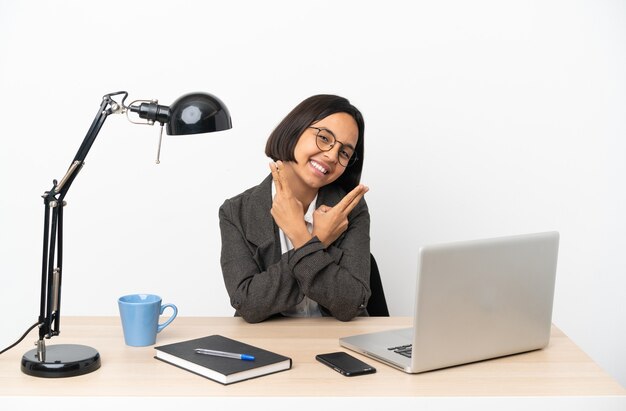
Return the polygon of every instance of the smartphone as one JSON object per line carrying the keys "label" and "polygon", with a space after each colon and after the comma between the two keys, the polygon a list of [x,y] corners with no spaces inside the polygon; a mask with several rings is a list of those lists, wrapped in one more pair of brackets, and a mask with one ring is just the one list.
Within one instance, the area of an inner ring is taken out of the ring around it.
{"label": "smartphone", "polygon": [[316,360],[326,365],[345,376],[354,376],[375,373],[377,369],[345,352],[332,352],[334,353],[320,354],[316,355]]}

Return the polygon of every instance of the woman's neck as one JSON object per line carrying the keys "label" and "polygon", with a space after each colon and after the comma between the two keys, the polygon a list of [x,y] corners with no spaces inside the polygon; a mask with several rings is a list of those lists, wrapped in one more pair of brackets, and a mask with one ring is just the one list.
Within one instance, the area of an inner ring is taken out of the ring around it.
{"label": "woman's neck", "polygon": [[[318,192],[317,190],[301,190],[299,193],[296,186],[292,189],[293,195],[302,203],[304,214],[308,210],[309,206],[316,196]],[[302,186],[298,188],[303,188]]]}
{"label": "woman's neck", "polygon": [[314,199],[318,193],[318,189],[311,187],[307,185],[296,176],[289,167],[285,167],[280,173],[285,173],[291,191],[295,197],[297,199],[302,203],[304,212],[305,214],[311,203]]}

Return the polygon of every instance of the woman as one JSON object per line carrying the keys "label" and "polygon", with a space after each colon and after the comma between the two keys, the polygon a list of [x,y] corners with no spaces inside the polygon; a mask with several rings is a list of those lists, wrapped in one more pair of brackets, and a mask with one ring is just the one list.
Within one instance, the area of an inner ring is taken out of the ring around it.
{"label": "woman", "polygon": [[221,263],[225,284],[233,307],[247,322],[260,322],[274,315],[295,316],[332,316],[345,322],[359,315],[367,315],[365,308],[370,295],[369,277],[370,273],[369,213],[363,196],[369,189],[359,184],[364,158],[364,122],[361,114],[347,99],[332,95],[318,95],[306,99],[290,112],[269,136],[265,152],[273,161],[270,165],[271,174],[261,184],[225,201],[219,211],[222,242]]}

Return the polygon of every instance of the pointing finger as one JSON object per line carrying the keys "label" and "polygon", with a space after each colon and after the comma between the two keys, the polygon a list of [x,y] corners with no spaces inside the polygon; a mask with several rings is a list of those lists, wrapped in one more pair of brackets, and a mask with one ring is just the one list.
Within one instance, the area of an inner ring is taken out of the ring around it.
{"label": "pointing finger", "polygon": [[278,193],[282,192],[282,186],[281,181],[279,175],[279,171],[277,166],[275,162],[270,162],[269,165],[272,174],[272,178],[274,182],[274,184],[276,188],[276,192]]}
{"label": "pointing finger", "polygon": [[282,172],[284,169],[284,165],[282,161],[277,161],[275,164],[278,177],[280,181],[281,188],[283,193],[287,195],[291,196],[292,193],[288,182],[286,174]]}
{"label": "pointing finger", "polygon": [[369,188],[361,184],[356,187],[341,200],[336,206],[338,209],[346,214],[350,213],[356,206],[367,191],[369,191]]}

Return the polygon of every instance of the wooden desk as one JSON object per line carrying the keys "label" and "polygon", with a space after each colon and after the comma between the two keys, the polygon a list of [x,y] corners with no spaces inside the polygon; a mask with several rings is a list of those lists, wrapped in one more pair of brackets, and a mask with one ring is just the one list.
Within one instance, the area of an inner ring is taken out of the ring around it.
{"label": "wooden desk", "polygon": [[543,350],[415,375],[409,375],[355,353],[351,353],[377,367],[377,374],[349,378],[344,377],[315,361],[315,354],[342,350],[337,339],[342,336],[410,326],[411,319],[402,317],[380,318],[361,318],[345,323],[330,318],[308,319],[280,319],[257,324],[248,324],[240,318],[178,318],[158,336],[157,345],[215,334],[219,334],[280,353],[294,359],[291,370],[231,385],[224,386],[154,359],[154,347],[132,348],[124,344],[120,320],[116,317],[64,317],[61,336],[54,338],[51,343],[72,343],[89,345],[99,350],[103,366],[96,372],[82,376],[63,379],[43,379],[25,375],[20,370],[20,357],[32,347],[37,334],[32,332],[25,341],[0,357],[0,396],[66,396],[161,397],[252,396],[256,397],[299,396],[405,397],[444,396],[626,396],[626,390],[604,372],[559,330],[554,326],[549,346]]}

